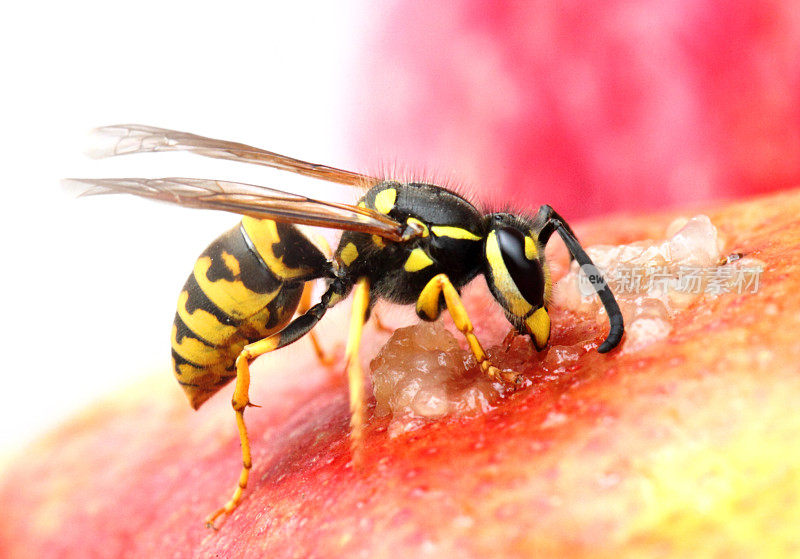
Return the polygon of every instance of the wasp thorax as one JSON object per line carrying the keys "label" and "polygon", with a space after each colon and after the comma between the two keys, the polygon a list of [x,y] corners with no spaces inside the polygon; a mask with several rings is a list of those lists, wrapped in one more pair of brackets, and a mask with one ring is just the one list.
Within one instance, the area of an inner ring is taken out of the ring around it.
{"label": "wasp thorax", "polygon": [[520,332],[531,336],[537,348],[544,348],[549,337],[550,323],[545,306],[547,280],[537,240],[529,225],[514,217],[506,214],[496,214],[490,217],[490,229],[485,242],[486,270],[487,283],[495,298],[503,307],[509,320]]}

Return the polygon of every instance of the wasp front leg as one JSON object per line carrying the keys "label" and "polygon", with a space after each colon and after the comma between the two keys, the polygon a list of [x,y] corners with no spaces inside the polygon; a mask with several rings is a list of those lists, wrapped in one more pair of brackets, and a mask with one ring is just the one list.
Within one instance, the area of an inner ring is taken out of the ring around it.
{"label": "wasp front leg", "polygon": [[426,320],[434,320],[438,317],[440,296],[444,296],[446,306],[458,330],[465,336],[471,351],[482,370],[491,378],[513,383],[517,380],[518,374],[510,371],[502,371],[493,365],[488,358],[482,346],[474,333],[474,329],[471,321],[457,291],[446,274],[439,274],[431,279],[422,290],[417,300],[416,309],[419,316]]}

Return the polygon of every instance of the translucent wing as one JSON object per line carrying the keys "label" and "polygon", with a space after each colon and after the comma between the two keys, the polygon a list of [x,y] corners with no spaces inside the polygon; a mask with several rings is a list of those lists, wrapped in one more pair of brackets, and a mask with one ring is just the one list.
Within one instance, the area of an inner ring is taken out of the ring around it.
{"label": "translucent wing", "polygon": [[221,210],[258,218],[266,218],[278,221],[369,233],[394,241],[405,241],[422,233],[416,228],[396,221],[376,211],[346,204],[319,201],[310,198],[260,186],[234,182],[189,178],[102,178],[98,179],[65,179],[64,186],[82,196],[124,193],[194,208]]}
{"label": "translucent wing", "polygon": [[205,137],[184,132],[136,124],[127,124],[102,127],[94,130],[97,146],[89,152],[92,157],[105,157],[128,154],[167,151],[187,151],[208,157],[257,164],[281,170],[288,171],[326,181],[365,188],[380,182],[377,178],[323,165],[315,164],[282,155],[244,144]]}

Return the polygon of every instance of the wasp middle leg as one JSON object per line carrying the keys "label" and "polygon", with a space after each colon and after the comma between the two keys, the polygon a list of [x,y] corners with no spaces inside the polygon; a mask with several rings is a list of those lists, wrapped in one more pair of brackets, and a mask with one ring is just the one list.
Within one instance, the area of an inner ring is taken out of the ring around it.
{"label": "wasp middle leg", "polygon": [[346,352],[346,366],[349,390],[349,395],[351,418],[351,449],[355,463],[359,463],[360,451],[360,443],[363,437],[365,390],[364,374],[360,362],[359,350],[364,324],[368,318],[370,301],[370,290],[369,281],[365,278],[361,278],[357,283],[354,290],[351,319]]}

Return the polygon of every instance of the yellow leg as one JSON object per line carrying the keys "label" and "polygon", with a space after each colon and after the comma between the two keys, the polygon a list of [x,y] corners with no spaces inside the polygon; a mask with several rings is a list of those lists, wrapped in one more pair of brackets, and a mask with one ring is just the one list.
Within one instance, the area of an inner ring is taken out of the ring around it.
{"label": "yellow leg", "polygon": [[250,363],[258,357],[277,348],[280,340],[280,333],[274,335],[244,347],[236,360],[236,383],[232,400],[232,405],[236,415],[236,420],[240,439],[242,455],[242,468],[237,485],[230,499],[220,508],[207,517],[206,524],[214,529],[214,523],[220,516],[229,514],[237,507],[241,500],[243,492],[247,485],[249,474],[252,464],[249,441],[243,414],[247,406],[251,405],[249,399],[250,372],[249,367]]}
{"label": "yellow leg", "polygon": [[360,443],[363,436],[365,390],[364,389],[364,376],[360,362],[359,349],[369,302],[369,281],[365,278],[361,278],[355,286],[349,334],[346,351],[347,374],[349,389],[351,420],[351,447],[353,454],[354,463],[358,463]]}
{"label": "yellow leg", "polygon": [[[307,334],[319,361],[325,366],[331,366],[335,361],[334,357],[326,352],[323,348],[316,333],[312,330]],[[311,306],[311,298],[313,287],[313,282],[306,282],[297,310],[297,314],[300,315],[304,314]]]}
{"label": "yellow leg", "polygon": [[[232,401],[236,417],[242,452],[242,468],[237,485],[230,499],[220,508],[208,516],[206,520],[208,526],[213,528],[217,519],[223,515],[230,514],[239,504],[247,484],[252,463],[248,436],[243,414],[246,407],[252,406],[249,399],[250,371],[248,366],[260,356],[290,344],[309,333],[322,318],[329,307],[333,297],[338,294],[343,285],[335,280],[323,294],[320,301],[287,325],[279,332],[254,343],[246,345],[239,354],[235,362],[236,380]],[[362,313],[366,313],[365,305]]]}
{"label": "yellow leg", "polygon": [[373,319],[375,326],[378,330],[391,333],[395,331],[395,329],[385,325],[381,319],[378,313],[373,310],[371,315]]}
{"label": "yellow leg", "polygon": [[473,326],[457,291],[446,274],[439,274],[431,279],[420,294],[416,305],[418,314],[434,319],[439,315],[439,297],[443,294],[447,308],[457,328],[465,337],[471,350],[482,370],[490,377],[496,379],[500,378],[508,382],[515,382],[518,376],[516,372],[502,371],[492,365],[479,341],[473,332]]}

